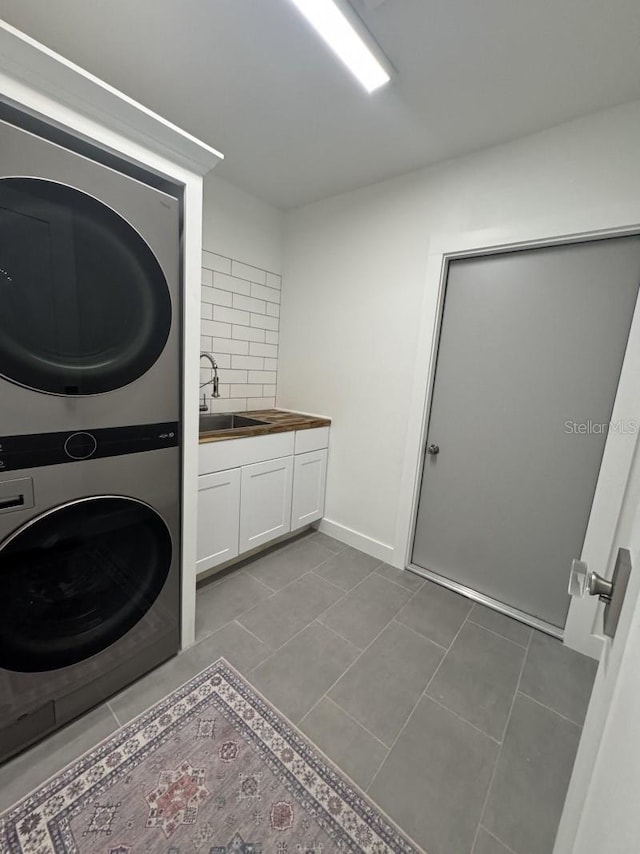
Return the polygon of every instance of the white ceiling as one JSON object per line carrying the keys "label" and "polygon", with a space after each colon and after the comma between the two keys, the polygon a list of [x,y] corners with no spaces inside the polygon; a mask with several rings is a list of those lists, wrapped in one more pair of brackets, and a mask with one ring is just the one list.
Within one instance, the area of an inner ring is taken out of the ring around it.
{"label": "white ceiling", "polygon": [[640,98],[640,1],[631,0],[352,0],[354,5],[399,74],[390,85],[368,96],[313,33],[289,0],[0,0],[0,16],[225,153],[226,160],[215,172],[276,206],[292,207],[542,129],[601,108]]}

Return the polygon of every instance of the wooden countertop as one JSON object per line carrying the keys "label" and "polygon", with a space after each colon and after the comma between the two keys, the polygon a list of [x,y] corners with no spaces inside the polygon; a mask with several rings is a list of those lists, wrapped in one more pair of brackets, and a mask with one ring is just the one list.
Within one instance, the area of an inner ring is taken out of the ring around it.
{"label": "wooden countertop", "polygon": [[276,409],[264,410],[250,411],[237,413],[244,416],[267,422],[263,425],[229,429],[212,432],[201,432],[199,442],[204,443],[240,438],[331,426],[331,419],[294,412],[290,412]]}

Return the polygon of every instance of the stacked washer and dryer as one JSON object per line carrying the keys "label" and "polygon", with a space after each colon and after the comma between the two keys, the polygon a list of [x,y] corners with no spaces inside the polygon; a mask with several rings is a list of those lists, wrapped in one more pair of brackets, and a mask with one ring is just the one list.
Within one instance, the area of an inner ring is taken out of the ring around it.
{"label": "stacked washer and dryer", "polygon": [[14,125],[0,121],[0,761],[108,697],[178,651],[180,617],[180,201],[175,197]]}

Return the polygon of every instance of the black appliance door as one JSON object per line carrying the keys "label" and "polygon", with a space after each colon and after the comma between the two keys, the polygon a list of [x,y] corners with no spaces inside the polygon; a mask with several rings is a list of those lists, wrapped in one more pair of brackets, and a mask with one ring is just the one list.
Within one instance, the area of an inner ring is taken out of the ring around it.
{"label": "black appliance door", "polygon": [[171,300],[165,276],[155,256],[138,232],[111,208],[91,196],[69,186],[35,178],[0,178],[0,373],[9,380],[32,389],[58,395],[90,395],[112,391],[135,381],[155,363],[165,346],[171,327]]}
{"label": "black appliance door", "polygon": [[50,671],[84,660],[108,647],[139,622],[157,599],[168,576],[172,557],[171,537],[163,520],[150,506],[130,498],[109,496],[83,499],[57,508],[24,525],[0,545],[0,668],[24,673]]}

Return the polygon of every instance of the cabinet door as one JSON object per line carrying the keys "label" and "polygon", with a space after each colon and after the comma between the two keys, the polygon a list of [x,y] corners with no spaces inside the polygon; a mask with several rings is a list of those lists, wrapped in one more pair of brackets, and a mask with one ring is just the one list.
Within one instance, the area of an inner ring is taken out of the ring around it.
{"label": "cabinet door", "polygon": [[296,455],[294,459],[294,478],[292,508],[291,530],[295,530],[321,518],[324,513],[327,460],[327,449]]}
{"label": "cabinet door", "polygon": [[240,527],[240,552],[247,551],[290,531],[293,470],[293,456],[286,457],[242,467]]}
{"label": "cabinet door", "polygon": [[199,477],[198,512],[197,571],[203,571],[233,558],[239,554],[239,529],[241,468],[236,468]]}

